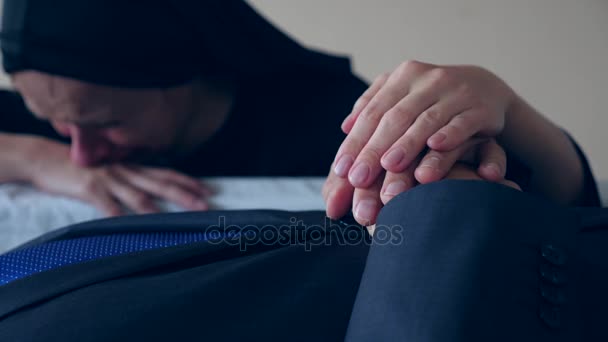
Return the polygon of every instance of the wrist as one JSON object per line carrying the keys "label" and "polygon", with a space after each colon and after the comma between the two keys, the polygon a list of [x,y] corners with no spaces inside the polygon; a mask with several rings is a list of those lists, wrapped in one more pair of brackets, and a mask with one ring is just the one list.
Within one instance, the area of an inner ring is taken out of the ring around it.
{"label": "wrist", "polygon": [[15,149],[14,166],[17,171],[15,175],[18,179],[16,180],[27,182],[36,185],[36,181],[44,170],[45,159],[46,160],[53,157],[55,145],[56,143],[45,138],[33,136],[19,136],[18,141],[16,141],[17,148]]}
{"label": "wrist", "polygon": [[0,134],[0,144],[1,148],[0,153],[0,160],[2,166],[0,170],[0,182],[11,182],[30,181],[27,171],[27,161],[29,158],[29,152],[31,143],[30,139],[24,136],[12,134],[4,134]]}
{"label": "wrist", "polygon": [[517,132],[514,132],[514,128],[517,128],[518,122],[522,122],[522,113],[526,112],[525,108],[526,104],[524,100],[514,91],[510,90],[509,94],[507,97],[507,103],[505,111],[505,120],[502,132],[496,137],[497,142],[502,146],[506,147],[511,144],[513,138],[517,136]]}

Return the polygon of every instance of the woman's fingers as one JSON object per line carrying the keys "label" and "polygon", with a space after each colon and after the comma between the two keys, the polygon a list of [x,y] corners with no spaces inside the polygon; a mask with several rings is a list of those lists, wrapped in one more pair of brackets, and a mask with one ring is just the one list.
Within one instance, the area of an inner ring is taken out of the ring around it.
{"label": "woman's fingers", "polygon": [[86,198],[84,200],[90,203],[100,211],[106,215],[110,217],[120,216],[124,214],[124,211],[120,203],[114,198],[110,192],[104,189],[95,193],[92,193]]}
{"label": "woman's fingers", "polygon": [[[476,170],[469,166],[461,163],[457,163],[450,171],[446,177],[446,179],[471,180],[475,180],[484,181]],[[521,191],[519,185],[514,182],[509,180],[503,179],[498,182],[498,183],[515,189]]]}
{"label": "woman's fingers", "polygon": [[456,163],[448,173],[445,178],[445,179],[468,180],[477,180],[481,181],[481,178],[473,168],[466,164],[460,163]]}
{"label": "woman's fingers", "polygon": [[487,129],[487,127],[492,126],[491,122],[492,118],[491,112],[483,106],[477,106],[477,107],[469,109],[453,117],[450,122],[430,137],[427,141],[428,146],[432,149],[440,151],[449,151],[464,143],[472,137],[476,135],[488,136],[493,136],[499,132],[503,123],[495,124],[496,129]]}
{"label": "woman's fingers", "polygon": [[161,211],[154,201],[154,197],[147,192],[133,185],[125,176],[127,174],[117,172],[118,167],[114,167],[111,172],[111,177],[107,179],[107,186],[112,195],[126,207],[138,214],[155,213]]}
{"label": "woman's fingers", "polygon": [[367,106],[370,101],[378,92],[384,85],[388,79],[390,73],[386,73],[377,77],[370,87],[362,94],[360,98],[356,101],[352,111],[347,117],[344,121],[341,126],[342,131],[346,134],[349,134],[353,127],[359,115],[363,109]]}
{"label": "woman's fingers", "polygon": [[[384,114],[402,100],[409,93],[411,84],[416,78],[415,76],[420,72],[420,67],[416,64],[409,64],[405,63],[404,66],[400,67],[390,75],[384,84],[361,111],[355,121],[352,129],[339,149],[335,159],[335,166],[334,171],[339,177],[346,178],[356,158],[372,136]],[[361,172],[365,171],[362,167]]]}
{"label": "woman's fingers", "polygon": [[200,181],[194,178],[170,169],[166,169],[143,167],[135,167],[131,166],[130,168],[143,174],[149,175],[149,176],[162,182],[169,182],[181,185],[184,188],[190,191],[194,194],[206,197],[213,195],[214,193],[212,189]]}
{"label": "woman's fingers", "polygon": [[480,138],[476,139],[472,139],[459,146],[454,150],[446,152],[442,152],[431,150],[425,155],[416,169],[414,174],[417,181],[422,184],[438,181],[446,177],[456,162],[460,160],[469,150],[485,140]]}
{"label": "woman's fingers", "polygon": [[409,94],[387,112],[382,118],[376,130],[360,152],[352,168],[349,173],[348,177],[351,184],[357,188],[364,188],[369,186],[383,170],[382,158],[384,162],[390,161],[407,159],[413,154],[412,160],[425,146],[425,138],[420,147],[412,146],[393,148],[390,153],[386,153],[406,132],[417,119],[415,119],[436,101],[436,94],[429,92],[416,92]]}
{"label": "woman's fingers", "polygon": [[[113,196],[107,184],[108,179],[112,178],[111,173],[106,169],[98,169],[94,171],[73,167],[70,163],[69,166],[61,172],[62,176],[68,178],[56,178],[51,180],[52,187],[45,187],[46,191],[52,193],[71,196],[89,203],[107,216],[119,216],[124,214],[124,209],[120,202]],[[68,184],[75,185],[74,187],[64,187],[60,185]],[[64,190],[67,188],[71,190],[67,192],[58,191],[58,189]]]}
{"label": "woman's fingers", "polygon": [[498,182],[503,181],[507,170],[507,158],[505,153],[501,146],[500,147],[494,139],[491,139],[479,146],[478,154],[479,166],[477,171],[481,177],[489,181]]}
{"label": "woman's fingers", "polygon": [[[388,171],[401,172],[424,149],[428,137],[442,127],[462,105],[455,107],[458,102],[449,95],[449,85],[444,79],[443,73],[425,72],[430,66],[416,62],[408,62],[399,67],[390,77],[361,113],[356,122],[353,130],[346,139],[338,154],[343,157],[340,161],[353,161],[348,174],[349,181],[357,188],[367,188],[377,177],[383,169],[382,161],[389,165],[399,164],[404,165],[401,169],[384,167]],[[396,146],[387,152],[400,138],[411,144]],[[447,93],[445,101],[440,101],[443,93]],[[343,172],[346,167],[338,167],[337,171]],[[412,130],[413,124],[419,127]]]}
{"label": "woman's fingers", "polygon": [[506,186],[512,187],[513,188],[519,191],[522,191],[521,187],[516,183],[512,181],[508,180],[504,180],[500,182],[500,183]]}
{"label": "woman's fingers", "polygon": [[351,207],[353,197],[354,187],[349,183],[347,179],[341,178],[336,175],[331,171],[324,185],[322,193],[326,204],[326,214],[329,218],[338,219],[346,215]]}
{"label": "woman's fingers", "polygon": [[368,226],[375,224],[377,216],[383,205],[380,196],[384,175],[380,175],[370,187],[363,189],[355,189],[353,196],[353,216],[360,225]]}
{"label": "woman's fingers", "polygon": [[398,173],[387,172],[385,177],[381,192],[381,197],[382,203],[386,205],[386,204],[396,196],[404,192],[413,188],[418,184],[416,179],[414,175],[415,170],[418,164],[419,163],[415,162],[411,163],[405,171]]}
{"label": "woman's fingers", "polygon": [[[431,106],[422,110],[416,111],[416,115],[412,117],[412,122],[408,127],[407,131],[396,137],[390,137],[391,141],[391,145],[388,151],[384,150],[381,162],[382,167],[388,171],[399,173],[403,172],[426,147],[428,139],[435,133],[443,127],[457,114],[466,109],[467,104],[460,94],[452,92],[447,95]],[[436,96],[431,89],[427,89],[425,94],[432,94]]]}
{"label": "woman's fingers", "polygon": [[[460,123],[468,124],[467,138],[478,132],[483,127],[478,113],[481,109],[473,112],[473,117],[469,111],[471,104],[471,98],[467,87],[460,86],[451,74],[440,68],[429,69],[428,65],[413,63],[409,70],[405,68],[401,72],[395,71],[362,111],[354,124],[354,128],[346,139],[338,152],[336,174],[342,176],[349,169],[348,179],[355,188],[367,188],[384,169],[396,173],[403,172],[427,145],[430,140],[437,145],[447,138],[436,134],[450,123],[457,128]],[[475,119],[474,124],[469,124],[470,119]],[[464,116],[456,121],[457,116]],[[414,65],[417,71],[413,71]]]}
{"label": "woman's fingers", "polygon": [[207,210],[208,206],[200,190],[194,182],[194,180],[190,180],[186,177],[176,172],[167,170],[151,169],[146,170],[142,169],[134,169],[127,167],[117,166],[114,171],[133,187],[155,197],[175,203],[189,210]]}

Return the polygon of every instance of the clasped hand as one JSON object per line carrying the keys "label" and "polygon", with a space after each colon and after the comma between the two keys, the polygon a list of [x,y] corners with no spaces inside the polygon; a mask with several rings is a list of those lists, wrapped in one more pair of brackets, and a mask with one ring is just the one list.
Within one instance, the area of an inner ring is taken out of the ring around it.
{"label": "clasped hand", "polygon": [[395,196],[417,185],[445,179],[457,162],[465,162],[473,166],[480,179],[514,185],[504,179],[507,163],[504,150],[498,145],[495,139],[503,130],[507,114],[515,95],[511,88],[499,78],[483,68],[472,66],[440,66],[413,61],[403,63],[391,73],[379,76],[356,102],[351,113],[343,122],[342,129],[347,135],[338,151],[323,190],[328,216],[335,218],[345,215],[351,207],[357,222],[366,225],[374,224],[376,217],[382,206]]}

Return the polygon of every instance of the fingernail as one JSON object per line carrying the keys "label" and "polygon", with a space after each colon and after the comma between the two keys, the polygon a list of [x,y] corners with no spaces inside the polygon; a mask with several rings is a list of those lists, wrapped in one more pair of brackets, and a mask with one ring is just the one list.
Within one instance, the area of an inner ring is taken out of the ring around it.
{"label": "fingernail", "polygon": [[425,162],[420,166],[434,169],[438,169],[438,168],[440,164],[440,159],[436,157],[431,157],[425,161]]}
{"label": "fingernail", "polygon": [[334,168],[334,173],[339,176],[343,178],[347,176],[349,171],[351,167],[354,162],[354,158],[353,158],[349,155],[344,155],[339,158]]}
{"label": "fingernail", "polygon": [[391,196],[393,197],[405,191],[406,190],[406,186],[405,182],[401,181],[397,181],[389,184],[386,188],[384,192],[384,195]]}
{"label": "fingernail", "polygon": [[430,138],[428,142],[429,145],[437,145],[442,143],[447,137],[445,134],[441,133],[437,133]]}
{"label": "fingernail", "polygon": [[342,131],[346,131],[346,125],[347,121],[345,120],[341,125],[341,129]]}
{"label": "fingernail", "polygon": [[386,154],[382,160],[382,162],[383,166],[390,167],[394,167],[398,165],[405,157],[405,152],[400,148],[394,148]]}
{"label": "fingernail", "polygon": [[494,163],[491,163],[484,165],[484,167],[488,173],[492,176],[496,177],[500,177],[500,170],[498,165]]}
{"label": "fingernail", "polygon": [[361,162],[357,164],[349,175],[349,180],[353,186],[360,186],[364,184],[368,177],[371,171],[369,166],[365,163]]}
{"label": "fingernail", "polygon": [[357,218],[366,222],[371,222],[374,216],[375,216],[375,212],[377,207],[377,202],[374,200],[361,200],[357,205],[355,209],[355,215]]}

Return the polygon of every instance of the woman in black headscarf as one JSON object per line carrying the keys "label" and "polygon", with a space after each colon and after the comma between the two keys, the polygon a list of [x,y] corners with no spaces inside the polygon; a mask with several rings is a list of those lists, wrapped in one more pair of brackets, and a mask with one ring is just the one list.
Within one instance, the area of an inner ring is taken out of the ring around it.
{"label": "woman in black headscarf", "polygon": [[[2,32],[3,63],[21,97],[7,91],[0,95],[1,160],[0,181],[26,180],[45,190],[85,199],[110,214],[119,214],[123,204],[141,213],[156,211],[152,199],[159,196],[191,209],[206,209],[203,197],[209,192],[189,176],[272,175],[295,176],[325,175],[338,151],[324,194],[330,217],[343,216],[352,205],[359,223],[372,223],[383,203],[413,185],[443,179],[455,163],[467,154],[481,177],[494,181],[514,180],[524,188],[567,204],[599,202],[588,166],[566,135],[523,101],[497,77],[481,68],[436,66],[415,62],[405,63],[389,77],[380,77],[359,100],[343,127],[349,136],[341,146],[340,123],[368,86],[351,72],[348,60],[308,50],[280,32],[241,0],[207,1],[150,1],[6,0]],[[445,144],[425,140],[445,125],[452,133]],[[386,165],[388,154],[396,149],[409,155],[398,165]],[[501,139],[509,156],[509,170],[501,147],[492,140],[481,142],[477,137]],[[416,159],[427,144],[433,148],[422,161]],[[533,175],[529,188],[526,180],[531,170]],[[440,159],[437,167],[426,162]]]}
{"label": "woman in black headscarf", "polygon": [[[0,180],[26,179],[44,190],[77,197],[91,202],[110,214],[119,214],[119,203],[141,212],[155,211],[151,197],[160,197],[174,201],[190,209],[204,209],[207,205],[200,199],[207,191],[188,176],[157,167],[167,167],[192,176],[274,176],[325,175],[342,138],[339,126],[358,96],[365,90],[366,84],[351,72],[348,59],[330,56],[306,49],[276,29],[242,1],[76,1],[7,0],[5,4],[2,34],[2,47],[4,67],[21,96],[11,92],[1,92],[0,139],[6,140],[0,158],[17,166],[0,172]],[[127,162],[136,162],[157,168],[126,166]]]}

